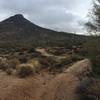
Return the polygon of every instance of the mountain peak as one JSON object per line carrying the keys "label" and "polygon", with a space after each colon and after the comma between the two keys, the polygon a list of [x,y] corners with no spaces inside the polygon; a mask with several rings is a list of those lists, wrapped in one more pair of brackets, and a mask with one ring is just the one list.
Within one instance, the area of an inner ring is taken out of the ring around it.
{"label": "mountain peak", "polygon": [[22,14],[17,14],[13,16],[12,16],[5,20],[1,22],[3,23],[7,23],[12,24],[10,23],[17,24],[21,24],[25,22],[26,20]]}
{"label": "mountain peak", "polygon": [[[75,39],[73,39],[73,33],[72,35],[70,34],[71,35],[62,32],[58,32],[44,28],[41,27],[35,24],[23,17],[24,16],[20,14],[16,14],[16,15],[10,17],[1,22],[0,23],[0,49],[1,47],[6,48],[6,46],[8,51],[8,48],[13,48],[11,47],[16,48],[17,46],[17,49],[23,47],[29,48],[30,47],[35,47],[39,46],[43,47],[48,46],[64,46],[68,45],[68,46],[72,45],[76,45],[78,42],[79,40],[81,44],[81,40],[83,43],[83,36],[81,39],[80,36],[75,35]],[[70,44],[68,44],[69,42]],[[75,41],[77,42],[74,42]]]}
{"label": "mountain peak", "polygon": [[21,14],[17,14],[11,17],[19,18],[23,18],[25,17]]}

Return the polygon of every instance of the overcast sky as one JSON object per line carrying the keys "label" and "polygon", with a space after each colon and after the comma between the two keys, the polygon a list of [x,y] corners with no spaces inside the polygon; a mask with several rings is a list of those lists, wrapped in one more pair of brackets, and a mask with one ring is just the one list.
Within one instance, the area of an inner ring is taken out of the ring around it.
{"label": "overcast sky", "polygon": [[93,0],[0,0],[0,21],[4,20],[6,18],[15,14],[22,14],[28,19],[34,23],[43,27],[44,27],[52,29],[59,31],[72,32],[83,33],[82,27],[80,23],[81,23],[85,22],[88,11],[91,7],[91,1]]}

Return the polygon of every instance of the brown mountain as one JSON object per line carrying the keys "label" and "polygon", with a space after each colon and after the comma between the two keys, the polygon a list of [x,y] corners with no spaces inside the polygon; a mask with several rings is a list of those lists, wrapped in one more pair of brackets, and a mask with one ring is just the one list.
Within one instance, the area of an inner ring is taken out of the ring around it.
{"label": "brown mountain", "polygon": [[20,14],[16,14],[18,15],[15,15],[1,22],[0,23],[0,47],[6,48],[23,46],[27,47],[32,46],[63,46],[67,45],[66,46],[74,44],[80,43],[84,40],[84,36],[78,35],[67,33],[54,31],[49,29],[43,28],[39,26],[34,24],[28,20],[23,17],[24,16]]}

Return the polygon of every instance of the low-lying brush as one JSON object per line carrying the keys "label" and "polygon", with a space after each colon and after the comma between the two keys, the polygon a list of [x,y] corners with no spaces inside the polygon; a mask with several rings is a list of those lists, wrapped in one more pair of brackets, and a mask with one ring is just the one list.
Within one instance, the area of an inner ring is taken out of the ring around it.
{"label": "low-lying brush", "polygon": [[71,56],[72,62],[73,62],[77,61],[85,59],[83,58],[85,57],[78,55],[74,54]]}
{"label": "low-lying brush", "polygon": [[7,61],[7,62],[9,66],[7,67],[14,69],[16,69],[16,66],[20,64],[19,60],[17,59],[11,59]]}
{"label": "low-lying brush", "polygon": [[7,75],[11,75],[13,71],[13,69],[12,68],[8,68],[6,71]]}
{"label": "low-lying brush", "polygon": [[29,64],[23,64],[19,65],[17,69],[17,75],[18,73],[19,77],[24,78],[28,76],[30,76],[34,74],[35,72],[35,67],[33,65]]}
{"label": "low-lying brush", "polygon": [[41,69],[41,65],[39,61],[36,59],[32,59],[27,62],[34,66],[36,72],[37,72]]}

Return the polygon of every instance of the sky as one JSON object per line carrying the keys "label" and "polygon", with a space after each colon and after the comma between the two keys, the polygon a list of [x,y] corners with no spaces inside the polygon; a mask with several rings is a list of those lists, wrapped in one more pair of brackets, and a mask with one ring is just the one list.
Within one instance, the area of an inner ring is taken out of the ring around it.
{"label": "sky", "polygon": [[87,16],[88,12],[91,8],[92,0],[0,0],[0,21],[1,21],[7,18],[16,14],[23,14],[25,18],[29,19],[31,21],[35,24],[39,25],[39,26],[55,30],[59,31],[70,32],[79,33],[83,34],[85,32],[83,28],[83,23],[85,23],[87,19]]}

